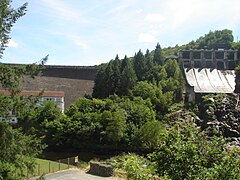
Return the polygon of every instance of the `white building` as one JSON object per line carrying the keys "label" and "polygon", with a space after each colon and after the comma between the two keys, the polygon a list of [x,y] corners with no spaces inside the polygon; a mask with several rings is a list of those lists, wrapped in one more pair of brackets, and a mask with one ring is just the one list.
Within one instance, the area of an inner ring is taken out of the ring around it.
{"label": "white building", "polygon": [[[59,109],[63,114],[64,110],[64,92],[62,91],[44,91],[43,93],[40,91],[22,91],[17,95],[20,96],[31,96],[35,97],[40,96],[39,101],[37,104],[37,106],[39,106],[43,104],[44,102],[49,101],[54,102]],[[17,123],[17,119],[16,117],[12,116],[9,118],[5,118],[0,116],[0,122]],[[0,94],[8,96],[9,95],[11,95],[9,91],[5,90],[0,90]]]}

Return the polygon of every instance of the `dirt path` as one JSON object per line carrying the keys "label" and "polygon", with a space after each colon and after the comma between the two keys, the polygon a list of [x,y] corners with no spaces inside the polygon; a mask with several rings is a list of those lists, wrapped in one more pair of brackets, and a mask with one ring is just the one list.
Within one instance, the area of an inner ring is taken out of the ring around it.
{"label": "dirt path", "polygon": [[[65,170],[54,173],[48,174],[44,176],[45,180],[124,180],[116,177],[104,177],[96,176],[89,174],[86,173],[86,172],[76,169],[67,169],[69,170]],[[32,177],[31,180],[34,180]]]}

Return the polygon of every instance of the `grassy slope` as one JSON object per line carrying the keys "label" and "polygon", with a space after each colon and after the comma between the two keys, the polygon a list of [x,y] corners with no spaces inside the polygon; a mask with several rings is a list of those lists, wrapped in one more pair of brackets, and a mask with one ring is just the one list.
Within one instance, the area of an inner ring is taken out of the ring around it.
{"label": "grassy slope", "polygon": [[30,174],[29,172],[29,174],[25,173],[27,177],[37,176],[49,173],[55,172],[61,170],[67,169],[72,167],[74,166],[70,165],[68,167],[67,160],[64,160],[66,161],[60,163],[55,161],[51,161],[43,159],[36,158],[36,164],[37,164],[35,168],[34,167],[34,172]]}

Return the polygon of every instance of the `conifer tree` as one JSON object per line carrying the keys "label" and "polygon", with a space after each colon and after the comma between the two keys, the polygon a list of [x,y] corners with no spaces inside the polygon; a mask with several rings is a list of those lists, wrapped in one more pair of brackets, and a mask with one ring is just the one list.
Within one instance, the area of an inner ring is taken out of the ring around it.
{"label": "conifer tree", "polygon": [[106,82],[106,78],[107,78],[105,70],[106,68],[106,64],[101,64],[98,68],[97,74],[94,82],[94,86],[92,96],[95,97],[99,98],[104,97],[105,97],[105,92]]}
{"label": "conifer tree", "polygon": [[145,58],[142,52],[141,51],[140,49],[137,54],[134,57],[134,68],[138,81],[139,81],[143,80],[144,74],[145,76],[146,68],[146,63]]}
{"label": "conifer tree", "polygon": [[115,60],[114,60],[112,65],[113,65],[112,69],[113,67],[113,93],[110,94],[112,94],[117,93],[119,88],[120,88],[120,84],[121,74],[120,70],[121,68],[121,60],[120,62],[119,57],[120,56],[116,55]]}
{"label": "conifer tree", "polygon": [[153,61],[155,64],[162,65],[164,64],[164,59],[162,54],[162,50],[160,45],[158,42],[154,52],[154,56]]}
{"label": "conifer tree", "polygon": [[128,91],[133,88],[133,87],[135,84],[137,80],[137,78],[131,62],[130,59],[128,59],[125,55],[124,61],[123,59],[124,64],[122,73],[121,74],[121,85],[119,90],[118,95],[127,95]]}

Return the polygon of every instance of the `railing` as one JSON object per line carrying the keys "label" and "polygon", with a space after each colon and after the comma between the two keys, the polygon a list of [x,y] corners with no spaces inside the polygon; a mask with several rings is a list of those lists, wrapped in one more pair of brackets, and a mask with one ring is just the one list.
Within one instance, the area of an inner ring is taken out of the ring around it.
{"label": "railing", "polygon": [[24,172],[24,176],[27,180],[28,179],[32,177],[38,176],[42,176],[49,173],[53,173],[58,171],[68,169],[74,167],[76,167],[78,163],[78,156],[74,157],[70,157],[65,159],[61,159],[54,161],[39,159],[37,159],[37,163],[34,168],[32,172],[28,169]]}

